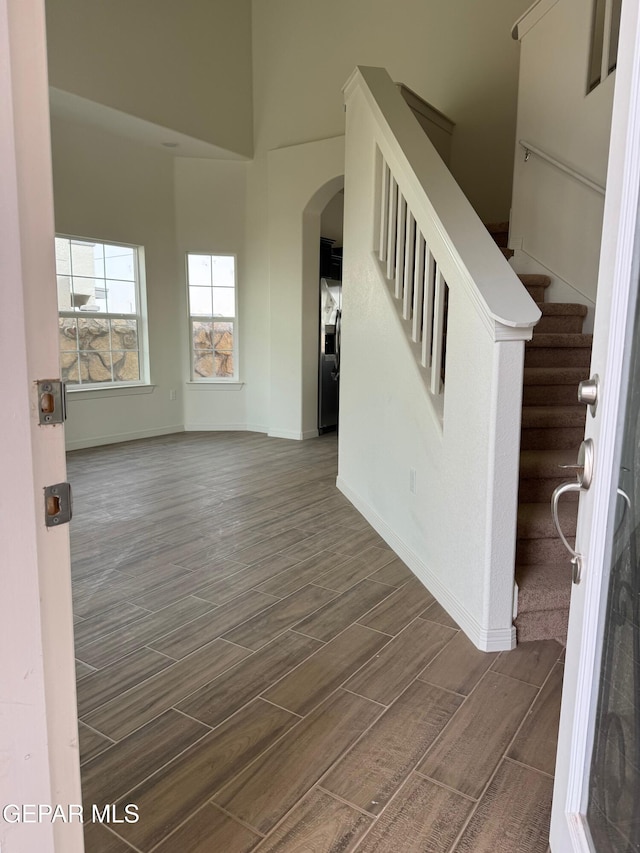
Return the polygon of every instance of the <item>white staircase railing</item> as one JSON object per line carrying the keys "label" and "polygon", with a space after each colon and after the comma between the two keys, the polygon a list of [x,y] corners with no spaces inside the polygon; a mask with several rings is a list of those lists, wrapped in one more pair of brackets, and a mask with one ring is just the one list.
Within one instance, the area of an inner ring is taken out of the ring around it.
{"label": "white staircase railing", "polygon": [[530,338],[541,313],[503,256],[384,69],[358,67],[344,88],[347,110],[341,383],[338,485],[437,598],[480,649],[510,648],[516,640],[512,625],[519,451],[524,343]]}
{"label": "white staircase railing", "polygon": [[411,323],[410,338],[420,349],[419,362],[429,373],[428,386],[433,395],[441,395],[444,385],[446,338],[446,314],[448,303],[447,285],[442,273],[417,224],[415,218],[400,190],[386,161],[379,155],[382,170],[379,197],[380,232],[378,254],[387,281],[393,284],[393,294],[401,305],[402,317]]}

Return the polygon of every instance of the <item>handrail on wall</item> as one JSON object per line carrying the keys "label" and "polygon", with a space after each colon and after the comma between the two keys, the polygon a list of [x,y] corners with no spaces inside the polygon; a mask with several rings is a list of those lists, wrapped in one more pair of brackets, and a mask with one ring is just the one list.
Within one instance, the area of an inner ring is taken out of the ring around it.
{"label": "handrail on wall", "polygon": [[523,140],[519,140],[519,145],[524,149],[525,155],[525,162],[529,160],[531,154],[541,158],[558,169],[602,195],[605,195],[605,187],[590,179],[561,161],[555,158],[544,151]]}

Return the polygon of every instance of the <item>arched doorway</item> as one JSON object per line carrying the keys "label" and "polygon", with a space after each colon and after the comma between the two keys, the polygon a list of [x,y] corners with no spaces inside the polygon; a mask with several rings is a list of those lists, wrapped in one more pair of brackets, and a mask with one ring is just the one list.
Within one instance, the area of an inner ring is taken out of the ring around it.
{"label": "arched doorway", "polygon": [[344,191],[340,190],[328,203],[321,214],[321,239],[319,273],[319,356],[318,385],[318,429],[319,433],[337,430],[339,413],[339,392],[341,321],[343,227],[344,211]]}
{"label": "arched doorway", "polygon": [[269,246],[270,402],[269,435],[286,438],[303,439],[317,436],[319,312],[318,307],[320,241],[322,213],[330,201],[344,187],[344,136],[269,152]]}

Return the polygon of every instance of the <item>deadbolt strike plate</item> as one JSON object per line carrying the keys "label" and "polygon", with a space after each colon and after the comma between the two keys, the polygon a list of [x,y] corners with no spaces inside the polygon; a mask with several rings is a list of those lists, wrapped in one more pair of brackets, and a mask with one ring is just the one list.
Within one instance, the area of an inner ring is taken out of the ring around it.
{"label": "deadbolt strike plate", "polygon": [[47,425],[62,424],[66,418],[66,395],[65,383],[58,379],[52,380],[38,380],[37,384],[38,394],[38,407],[39,421],[40,425]]}
{"label": "deadbolt strike plate", "polygon": [[72,517],[72,494],[71,485],[67,482],[65,482],[46,487],[44,491],[45,515],[45,525],[48,527],[56,527],[69,522]]}

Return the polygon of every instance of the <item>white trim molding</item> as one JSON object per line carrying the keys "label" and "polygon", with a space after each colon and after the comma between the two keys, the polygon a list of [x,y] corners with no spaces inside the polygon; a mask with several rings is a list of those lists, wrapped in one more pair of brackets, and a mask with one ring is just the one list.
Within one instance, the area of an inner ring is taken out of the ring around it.
{"label": "white trim molding", "polygon": [[185,383],[187,387],[191,387],[206,388],[210,389],[215,388],[223,388],[235,390],[241,389],[246,384],[242,381],[236,380],[227,380],[221,379],[217,380],[213,379],[205,379],[201,380],[190,380]]}
{"label": "white trim molding", "polygon": [[105,436],[99,436],[73,441],[67,441],[66,451],[70,451],[142,439],[183,432],[186,428],[181,424],[161,428],[142,430],[116,434]]}
{"label": "white trim molding", "polygon": [[139,384],[133,385],[115,384],[111,384],[103,387],[93,386],[75,386],[66,388],[66,392],[68,399],[83,400],[83,401],[108,398],[121,396],[142,395],[153,393],[156,387],[156,384]]}
{"label": "white trim molding", "polygon": [[285,430],[274,430],[270,429],[267,433],[269,437],[277,438],[281,438],[293,440],[305,440],[317,437],[319,434],[317,429],[314,429],[300,432]]}
{"label": "white trim molding", "polygon": [[242,432],[247,431],[267,434],[269,427],[262,425],[252,425],[244,423],[224,423],[220,424],[198,423],[187,423],[184,427],[184,432],[220,432],[233,431]]}

